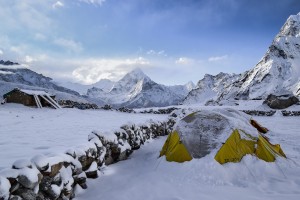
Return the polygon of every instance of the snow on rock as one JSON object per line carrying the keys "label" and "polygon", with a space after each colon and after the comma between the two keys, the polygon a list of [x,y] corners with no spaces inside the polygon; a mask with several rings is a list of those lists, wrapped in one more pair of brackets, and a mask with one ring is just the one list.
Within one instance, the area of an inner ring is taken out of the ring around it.
{"label": "snow on rock", "polygon": [[49,162],[47,161],[47,157],[44,155],[40,154],[35,156],[31,159],[32,164],[33,162],[37,168],[41,171],[46,171],[49,167]]}
{"label": "snow on rock", "polygon": [[86,171],[85,171],[87,179],[88,178],[97,178],[98,176],[98,166],[96,162],[94,161]]}
{"label": "snow on rock", "polygon": [[[9,170],[5,169],[0,172],[1,176],[7,177],[12,184],[11,190],[16,198],[30,199],[34,199],[38,197],[44,199],[58,199],[56,198],[69,199],[74,198],[76,191],[87,188],[86,179],[98,177],[98,168],[122,160],[127,159],[134,149],[139,149],[147,140],[169,133],[174,123],[167,123],[159,122],[159,117],[154,117],[155,119],[143,124],[141,120],[134,120],[138,125],[131,123],[128,125],[123,125],[117,129],[116,126],[110,127],[111,132],[101,130],[92,132],[88,137],[88,141],[67,151],[66,153],[56,153],[40,154],[35,156],[30,160],[24,159],[20,159],[14,162],[14,169]],[[29,113],[20,111],[16,116],[23,119]],[[131,114],[131,118],[143,116],[142,114]],[[34,120],[32,114],[37,114],[33,111],[27,119]],[[44,126],[42,130],[47,130]],[[72,136],[76,132],[72,131]],[[65,114],[65,112],[59,114]],[[120,124],[124,123],[117,122]],[[122,115],[123,113],[118,113]]]}
{"label": "snow on rock", "polygon": [[18,182],[24,187],[30,189],[34,189],[38,184],[41,179],[41,175],[39,171],[35,168],[23,168],[19,171]]}
{"label": "snow on rock", "polygon": [[32,164],[30,160],[24,159],[20,159],[18,160],[17,160],[13,163],[12,168],[15,169],[20,169],[28,167],[26,168],[32,168]]}
{"label": "snow on rock", "polygon": [[10,195],[9,191],[11,186],[9,180],[7,178],[0,176],[0,199],[1,199],[7,200],[9,197],[9,193]]}

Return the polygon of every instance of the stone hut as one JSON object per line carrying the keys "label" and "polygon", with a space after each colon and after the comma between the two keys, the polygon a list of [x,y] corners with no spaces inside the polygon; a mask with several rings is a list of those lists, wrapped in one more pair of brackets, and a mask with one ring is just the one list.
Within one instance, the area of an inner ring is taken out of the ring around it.
{"label": "stone hut", "polygon": [[37,108],[48,107],[52,107],[56,109],[61,108],[57,102],[55,100],[55,96],[51,95],[44,91],[30,90],[26,90],[16,88],[11,91],[3,95],[4,101],[7,103],[17,103],[22,104],[26,106],[37,107]]}

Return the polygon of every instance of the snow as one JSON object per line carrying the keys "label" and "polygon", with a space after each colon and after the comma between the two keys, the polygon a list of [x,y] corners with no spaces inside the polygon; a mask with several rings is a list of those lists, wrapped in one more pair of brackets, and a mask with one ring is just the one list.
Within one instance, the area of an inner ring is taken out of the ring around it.
{"label": "snow", "polygon": [[32,183],[37,183],[38,181],[38,177],[39,171],[35,168],[22,168],[21,170],[20,168],[19,175],[27,176],[25,177]]}
{"label": "snow", "polygon": [[1,177],[0,175],[0,196],[2,197],[6,197],[3,199],[8,199],[9,195],[9,190],[11,186],[9,180],[4,177]]}
{"label": "snow", "polygon": [[161,106],[176,105],[181,102],[188,93],[190,91],[187,89],[193,87],[192,83],[188,83],[187,85],[167,86],[158,84],[153,81],[138,68],[128,73],[121,79],[114,84],[110,91],[106,91],[103,89],[95,87],[88,90],[87,95],[90,99],[99,99],[104,101],[111,105],[119,107],[125,106],[131,108],[143,107],[156,106]]}
{"label": "snow", "polygon": [[114,138],[113,130],[118,130],[124,124],[134,123],[139,124],[147,123],[149,120],[160,121],[165,121],[168,115],[140,114],[134,114],[122,113],[114,111],[94,110],[62,109],[55,110],[46,108],[42,110],[28,107],[18,104],[5,104],[0,106],[0,170],[7,167],[11,167],[12,163],[19,159],[30,159],[36,155],[40,154],[47,155],[52,155],[66,152],[69,148],[76,149],[77,146],[94,144],[93,143],[87,144],[89,134],[94,131],[104,134],[109,137]]}
{"label": "snow", "polygon": [[97,165],[98,164],[94,161],[86,172],[90,172],[95,171],[98,169]]}
{"label": "snow", "polygon": [[295,200],[300,198],[300,150],[299,146],[300,136],[298,133],[300,126],[298,117],[287,117],[278,116],[274,117],[255,117],[254,119],[271,130],[273,140],[279,143],[289,159],[280,159],[273,163],[268,163],[250,155],[245,156],[240,163],[229,163],[221,165],[214,160],[214,153],[210,154],[203,158],[181,163],[167,162],[164,157],[158,159],[159,152],[167,137],[162,137],[143,146],[132,154],[129,160],[124,161],[108,166],[104,168],[101,177],[95,180],[88,180],[88,189],[84,191],[74,199],[79,200],[105,199],[118,200],[128,199],[135,200],[150,200],[154,199],[161,200],[182,200],[186,199],[191,200],[206,199],[210,200],[219,199],[227,200],[236,199],[249,199],[280,200],[284,199]]}
{"label": "snow", "polygon": [[13,165],[13,168],[18,169],[20,169],[32,166],[32,164],[29,160],[25,159],[18,159],[20,160],[16,160],[12,165]]}
{"label": "snow", "polygon": [[8,71],[4,71],[0,70],[0,74],[6,75],[9,74],[15,74],[12,72]]}
{"label": "snow", "polygon": [[50,95],[46,92],[44,91],[30,90],[26,90],[22,89],[19,91],[21,91],[27,94],[32,95]]}

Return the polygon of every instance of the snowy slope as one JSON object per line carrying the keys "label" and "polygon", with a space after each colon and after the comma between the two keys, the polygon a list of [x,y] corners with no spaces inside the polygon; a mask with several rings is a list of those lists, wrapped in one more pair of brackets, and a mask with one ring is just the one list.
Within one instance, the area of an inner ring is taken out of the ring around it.
{"label": "snowy slope", "polygon": [[276,130],[276,134],[271,136],[274,142],[279,142],[289,160],[279,160],[274,163],[268,163],[249,155],[244,157],[240,163],[229,163],[222,166],[214,160],[214,154],[210,154],[203,158],[181,163],[171,162],[167,162],[164,157],[158,159],[159,152],[164,144],[166,137],[159,139],[147,144],[137,151],[132,154],[130,159],[109,166],[102,170],[103,173],[99,179],[88,181],[88,189],[74,199],[81,200],[108,199],[115,200],[154,200],[200,200],[198,199],[213,200],[219,199],[226,200],[235,200],[240,199],[255,200],[295,200],[299,199],[300,177],[299,168],[300,156],[300,150],[298,145],[300,138],[298,131],[300,127],[297,118],[281,117],[259,117],[257,120],[272,130]]}
{"label": "snowy slope", "polygon": [[157,83],[153,81],[139,69],[135,69],[124,76],[124,77],[114,84],[110,91],[108,92],[100,88],[95,87],[88,90],[87,95],[88,97],[101,99],[110,104],[117,106],[124,106],[133,108],[144,107],[158,107],[171,105],[175,105],[181,102],[187,94],[192,85],[191,83],[184,86],[165,86]]}
{"label": "snowy slope", "polygon": [[15,160],[22,159],[29,159],[38,154],[42,154],[63,153],[70,148],[78,146],[87,141],[88,135],[95,130],[100,132],[103,134],[113,134],[113,130],[119,130],[120,127],[125,124],[143,124],[149,121],[150,119],[156,121],[165,121],[168,115],[142,114],[132,114],[113,111],[95,110],[63,109],[57,109],[57,110],[49,108],[39,109],[27,107],[19,104],[5,104],[0,106],[0,170],[7,167],[10,167]]}
{"label": "snowy slope", "polygon": [[300,95],[300,12],[299,14],[290,16],[275,38],[264,56],[254,68],[239,75],[233,75],[232,78],[225,78],[229,75],[222,75],[218,78],[208,75],[201,80],[199,82],[196,89],[191,91],[184,101],[185,104],[199,103],[204,104],[211,99],[218,103],[226,101],[231,101],[235,99],[264,99],[270,94],[280,95],[283,94],[289,94]]}

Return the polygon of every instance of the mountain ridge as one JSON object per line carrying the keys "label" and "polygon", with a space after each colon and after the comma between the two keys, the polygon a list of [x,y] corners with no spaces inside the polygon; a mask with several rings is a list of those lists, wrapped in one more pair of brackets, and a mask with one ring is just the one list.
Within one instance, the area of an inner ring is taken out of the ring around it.
{"label": "mountain ridge", "polygon": [[[223,104],[224,102],[238,100],[265,99],[270,94],[280,95],[287,94],[300,95],[300,18],[300,13],[289,17],[273,40],[265,54],[255,67],[237,76],[235,80],[230,79],[221,81],[222,76],[214,82],[221,82],[218,84],[214,84],[209,87],[204,89],[199,85],[187,95],[183,103],[186,104],[196,104],[194,103],[206,104],[212,102],[219,104]],[[206,95],[211,97],[208,100],[201,97]],[[214,91],[214,94],[212,94],[205,91]],[[206,79],[204,78],[200,82]]]}

